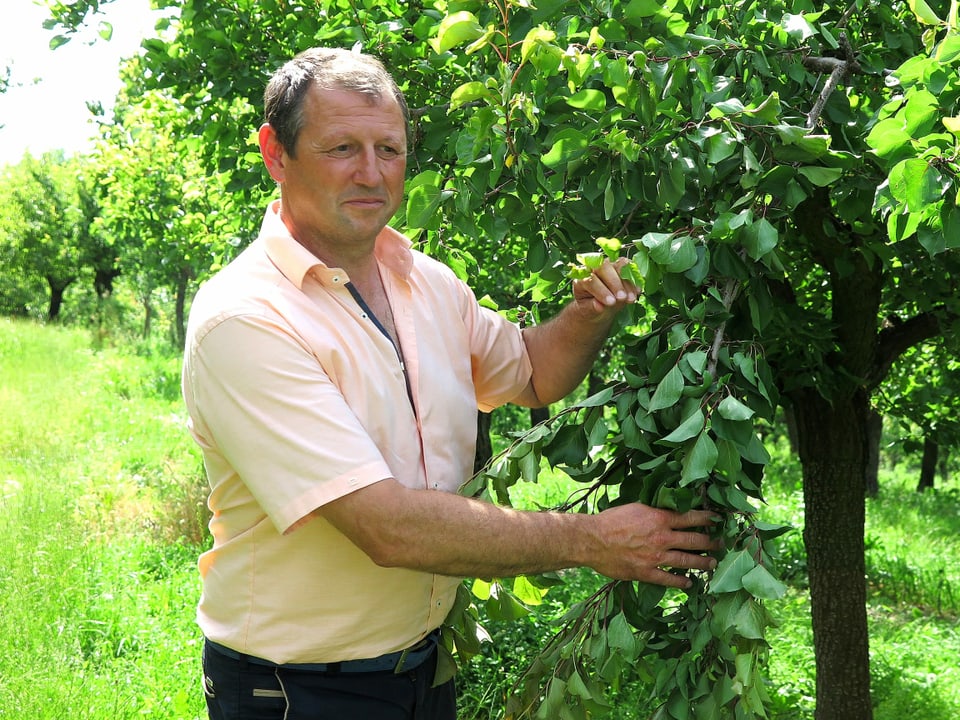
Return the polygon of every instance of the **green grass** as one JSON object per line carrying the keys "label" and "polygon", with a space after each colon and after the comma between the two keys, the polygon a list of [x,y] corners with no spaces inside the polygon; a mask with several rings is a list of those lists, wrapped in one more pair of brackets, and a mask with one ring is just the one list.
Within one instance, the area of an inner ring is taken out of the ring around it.
{"label": "green grass", "polygon": [[89,350],[90,338],[83,332],[0,321],[0,537],[0,669],[0,717],[61,720],[65,718],[201,718],[198,633],[192,620],[198,593],[195,563],[202,509],[196,506],[199,461],[184,433],[180,402],[158,389],[158,377],[168,376],[170,363]]}
{"label": "green grass", "polygon": [[[184,428],[185,416],[177,393],[179,359],[160,352],[93,348],[96,339],[81,331],[0,320],[0,559],[0,718],[43,720],[152,718],[186,720],[205,717],[199,682],[199,633],[193,622],[199,590],[195,559],[206,543],[200,459]],[[881,497],[868,501],[867,555],[873,691],[876,720],[955,720],[960,714],[960,565],[953,561],[960,553],[960,492],[956,483],[921,496],[913,491],[917,469],[904,465],[883,468]],[[802,504],[797,464],[778,451],[763,519],[793,523],[799,530],[782,538],[783,567],[792,587],[786,598],[769,606],[780,622],[771,635],[770,678],[775,720],[808,720],[813,717],[814,668],[804,556],[800,535]],[[494,641],[461,675],[461,720],[499,719],[504,693],[548,633],[564,606],[595,588],[599,580],[587,570],[567,573],[568,584],[552,590],[529,622],[487,624]],[[554,505],[565,498],[569,487],[560,477],[546,472],[538,484],[517,488],[519,506]],[[607,720],[641,720],[648,705],[645,690],[627,677]]]}

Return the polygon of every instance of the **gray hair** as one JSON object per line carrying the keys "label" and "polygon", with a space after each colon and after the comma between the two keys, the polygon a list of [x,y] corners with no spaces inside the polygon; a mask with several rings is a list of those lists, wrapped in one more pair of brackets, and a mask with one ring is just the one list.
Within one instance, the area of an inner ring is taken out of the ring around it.
{"label": "gray hair", "polygon": [[291,157],[295,157],[296,142],[305,123],[304,106],[307,93],[313,84],[323,89],[336,89],[357,92],[365,95],[373,101],[378,103],[385,95],[394,97],[400,108],[409,135],[410,113],[402,92],[390,74],[379,60],[372,56],[339,48],[327,48],[317,47],[300,53],[286,63],[273,74],[264,92],[264,121],[272,126],[281,145]]}

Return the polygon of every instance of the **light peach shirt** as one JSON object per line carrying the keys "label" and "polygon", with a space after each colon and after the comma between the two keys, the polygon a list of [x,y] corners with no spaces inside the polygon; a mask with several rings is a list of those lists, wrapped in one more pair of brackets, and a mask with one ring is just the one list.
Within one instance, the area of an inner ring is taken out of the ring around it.
{"label": "light peach shirt", "polygon": [[475,448],[477,408],[489,410],[518,396],[532,374],[519,329],[477,303],[472,291],[445,266],[413,250],[405,237],[388,227],[378,237],[376,251],[403,352],[410,389],[394,347],[351,296],[344,271],[328,267],[292,239],[279,217],[278,202],[268,208],[258,240],[199,290],[191,308],[182,384],[191,430],[201,449],[211,489],[213,548],[199,559],[204,591],[198,609],[198,624],[208,638],[234,649],[279,663],[333,662],[375,656],[407,647],[441,624],[453,602],[458,579],[404,569],[380,567],[322,518],[296,524],[322,504],[391,476],[410,488],[454,492],[471,474]]}

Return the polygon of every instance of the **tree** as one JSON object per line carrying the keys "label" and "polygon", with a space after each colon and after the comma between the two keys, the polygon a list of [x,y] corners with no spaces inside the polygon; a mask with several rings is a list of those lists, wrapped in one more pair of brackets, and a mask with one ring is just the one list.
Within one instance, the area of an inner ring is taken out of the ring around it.
{"label": "tree", "polygon": [[[113,239],[120,269],[137,281],[145,311],[144,332],[149,333],[154,291],[166,291],[173,297],[175,311],[172,329],[175,344],[182,345],[186,326],[186,310],[192,284],[235,250],[231,231],[236,222],[230,213],[230,202],[217,178],[202,171],[194,157],[200,140],[180,134],[178,128],[185,114],[179,104],[155,90],[136,94],[135,104],[122,92],[112,124],[103,126],[96,161],[101,171],[100,186],[103,197],[103,228]],[[126,71],[132,79],[139,73],[137,62],[133,60]]]}
{"label": "tree", "polygon": [[[575,425],[559,423],[520,443],[508,454],[504,485],[542,452],[597,486],[594,503],[641,497],[673,504],[708,502],[748,514],[749,493],[758,494],[764,455],[751,439],[752,416],[781,401],[794,416],[803,471],[820,720],[871,718],[863,547],[869,399],[900,355],[922,342],[950,332],[957,311],[956,258],[957,7],[943,2],[860,0],[850,3],[652,0],[420,3],[323,1],[313,9],[247,0],[230,3],[184,1],[175,37],[146,43],[149,82],[169,90],[189,110],[208,168],[227,172],[243,198],[263,176],[246,138],[257,120],[264,75],[295,51],[317,44],[358,45],[394,68],[416,110],[416,138],[402,223],[427,249],[466,248],[484,268],[521,243],[531,304],[552,297],[576,254],[586,264],[619,244],[635,259],[634,276],[645,285],[648,314],[627,324],[621,382],[594,403],[565,414]],[[762,646],[763,608],[732,560],[718,582],[744,617],[708,630],[720,636],[748,669]],[[733,690],[702,712],[760,713],[738,668],[721,667]],[[773,531],[740,520],[729,524],[732,559],[751,546],[755,563]],[[693,621],[717,608],[707,585],[682,606]],[[660,688],[699,692],[687,661],[683,680],[672,664]],[[692,704],[669,693],[662,715],[685,718]],[[579,457],[584,438],[608,446],[607,455]],[[657,614],[648,596],[617,596]],[[647,619],[631,615],[626,626],[648,633]],[[597,630],[612,629],[602,606]],[[747,582],[762,597],[775,591]]]}
{"label": "tree", "polygon": [[81,244],[88,236],[92,218],[82,213],[79,206],[78,161],[66,159],[62,152],[44,154],[39,160],[27,154],[19,164],[10,169],[5,183],[9,198],[6,206],[13,219],[8,225],[7,241],[13,248],[11,270],[16,270],[22,277],[42,279],[48,290],[46,317],[51,321],[59,318],[66,289],[81,275]]}
{"label": "tree", "polygon": [[896,421],[891,431],[892,441],[901,444],[907,453],[922,453],[918,492],[933,487],[935,474],[945,452],[960,445],[960,425],[957,420],[958,414],[957,384],[960,379],[960,366],[955,359],[956,355],[952,348],[943,344],[934,346],[928,344],[914,348],[894,365],[877,398],[879,407],[886,413],[893,415]]}

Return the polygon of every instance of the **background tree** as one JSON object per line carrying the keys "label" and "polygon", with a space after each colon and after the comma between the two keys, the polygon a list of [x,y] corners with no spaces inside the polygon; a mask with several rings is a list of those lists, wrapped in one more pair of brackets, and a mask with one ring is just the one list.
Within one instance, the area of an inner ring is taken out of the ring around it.
{"label": "background tree", "polygon": [[[196,158],[200,139],[181,135],[179,128],[185,111],[177,102],[155,91],[148,91],[131,102],[122,95],[112,123],[104,126],[96,160],[101,169],[100,186],[104,203],[102,227],[114,240],[120,269],[136,282],[144,309],[144,334],[149,333],[154,293],[161,292],[173,298],[174,310],[172,337],[177,346],[182,345],[185,331],[187,302],[197,279],[212,271],[235,250],[237,243],[231,232],[237,221],[231,215],[231,202],[217,176],[201,171]],[[138,64],[134,61],[126,71],[136,76]]]}
{"label": "background tree", "polygon": [[913,349],[894,365],[877,398],[880,411],[895,418],[888,432],[888,441],[900,445],[908,455],[921,455],[921,467],[917,490],[922,491],[934,487],[935,474],[946,465],[949,448],[955,448],[960,440],[958,385],[960,381],[960,366],[952,349],[942,346],[925,345]]}
{"label": "background tree", "polygon": [[91,215],[97,214],[94,206],[87,215],[80,209],[80,180],[77,176],[80,161],[67,159],[60,150],[36,159],[28,154],[19,164],[8,170],[5,180],[6,199],[5,204],[8,215],[6,240],[11,263],[27,281],[41,279],[47,288],[46,319],[56,320],[60,315],[66,289],[81,276],[81,246],[90,236]]}

